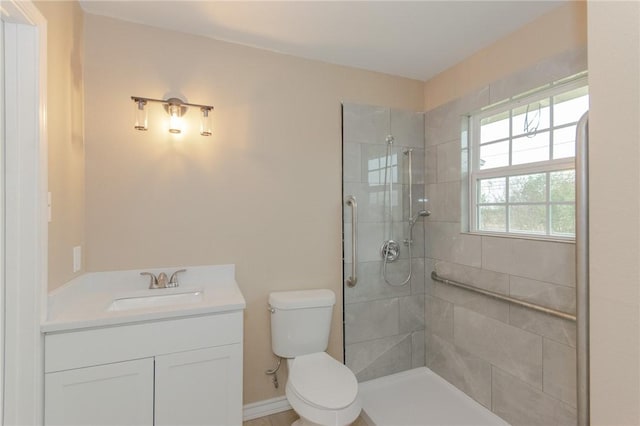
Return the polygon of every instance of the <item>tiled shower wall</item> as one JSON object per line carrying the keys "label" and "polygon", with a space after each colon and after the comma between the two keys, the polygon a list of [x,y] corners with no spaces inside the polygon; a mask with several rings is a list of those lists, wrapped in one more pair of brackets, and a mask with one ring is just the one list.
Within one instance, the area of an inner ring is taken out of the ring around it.
{"label": "tiled shower wall", "polygon": [[[424,223],[421,219],[414,225],[412,259],[408,255],[408,248],[401,242],[407,237],[408,197],[408,157],[402,151],[413,148],[413,213],[424,208],[425,171],[424,158],[424,114],[372,106],[345,104],[343,108],[343,196],[353,195],[357,198],[359,227],[358,240],[357,285],[352,288],[344,286],[345,314],[345,363],[356,375],[359,381],[366,380],[425,365],[424,304],[425,300],[424,249]],[[394,210],[391,224],[383,219],[388,216],[388,207],[384,203],[385,198],[384,173],[388,134],[394,137],[393,151],[398,165],[397,179],[393,181]],[[402,245],[400,259],[388,265],[388,279],[395,284],[402,282],[408,274],[410,261],[413,271],[412,278],[407,285],[395,287],[386,284],[382,277],[381,246],[392,228],[394,239]],[[351,209],[345,206],[344,215],[345,278],[351,274]]]}
{"label": "tiled shower wall", "polygon": [[569,312],[575,312],[574,244],[570,243],[474,235],[461,232],[461,185],[465,185],[462,176],[461,128],[462,116],[509,97],[585,70],[586,66],[586,49],[570,52],[545,61],[530,69],[492,84],[464,97],[427,112],[425,116],[426,160],[426,196],[432,214],[426,224],[426,258],[425,333],[427,366],[479,402],[514,425],[567,425],[576,423],[575,324],[459,289],[431,281],[428,277],[434,268],[440,276]]}

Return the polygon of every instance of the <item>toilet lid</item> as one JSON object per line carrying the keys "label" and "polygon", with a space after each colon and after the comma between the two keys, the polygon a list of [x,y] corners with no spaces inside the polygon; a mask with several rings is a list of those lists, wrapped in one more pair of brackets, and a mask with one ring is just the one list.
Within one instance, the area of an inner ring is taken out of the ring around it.
{"label": "toilet lid", "polygon": [[347,367],[324,352],[295,357],[293,365],[289,373],[289,383],[300,397],[312,404],[324,409],[341,409],[351,404],[356,398],[358,390],[358,383],[353,373]]}

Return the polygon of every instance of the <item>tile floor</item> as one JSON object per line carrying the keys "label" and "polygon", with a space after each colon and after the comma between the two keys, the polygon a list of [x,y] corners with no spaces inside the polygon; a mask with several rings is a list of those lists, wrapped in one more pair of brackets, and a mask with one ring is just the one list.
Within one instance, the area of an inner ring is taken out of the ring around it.
{"label": "tile floor", "polygon": [[[293,410],[289,410],[283,412],[243,422],[243,426],[290,426],[294,421],[298,419],[297,414]],[[367,426],[367,423],[360,416],[351,426]]]}

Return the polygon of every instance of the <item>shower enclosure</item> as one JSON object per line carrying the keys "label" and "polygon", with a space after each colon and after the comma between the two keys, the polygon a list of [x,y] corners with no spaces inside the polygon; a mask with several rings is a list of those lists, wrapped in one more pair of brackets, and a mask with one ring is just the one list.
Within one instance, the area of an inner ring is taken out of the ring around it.
{"label": "shower enclosure", "polygon": [[[343,127],[344,277],[345,363],[363,381],[425,365],[424,325],[424,307],[425,279],[424,256],[425,247],[423,219],[428,213],[425,207],[425,187],[424,114],[381,107],[351,104],[343,104]],[[351,239],[357,238],[357,252]]]}

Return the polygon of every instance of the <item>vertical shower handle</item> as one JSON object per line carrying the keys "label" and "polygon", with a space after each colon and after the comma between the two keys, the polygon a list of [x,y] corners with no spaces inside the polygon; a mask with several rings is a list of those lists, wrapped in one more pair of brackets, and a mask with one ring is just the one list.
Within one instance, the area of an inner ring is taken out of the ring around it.
{"label": "vertical shower handle", "polygon": [[357,283],[357,244],[358,230],[357,207],[357,202],[355,196],[349,195],[346,200],[346,204],[351,207],[352,217],[351,241],[352,245],[352,254],[351,261],[352,265],[351,276],[346,279],[346,283],[348,287],[354,287]]}

